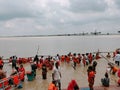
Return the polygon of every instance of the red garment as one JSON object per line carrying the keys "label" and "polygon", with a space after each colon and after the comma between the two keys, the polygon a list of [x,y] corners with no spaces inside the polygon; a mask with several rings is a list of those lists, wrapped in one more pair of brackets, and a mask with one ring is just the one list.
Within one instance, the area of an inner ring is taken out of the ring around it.
{"label": "red garment", "polygon": [[89,83],[93,83],[94,84],[95,73],[96,72],[92,71],[88,73],[88,81]]}
{"label": "red garment", "polygon": [[7,78],[3,78],[1,81],[5,82],[4,83],[0,83],[0,88],[2,88],[3,84],[4,84],[5,89],[3,90],[10,90],[11,86],[9,84],[9,79]]}
{"label": "red garment", "polygon": [[78,55],[77,60],[79,65],[81,62],[81,57],[82,59],[81,55]]}
{"label": "red garment", "polygon": [[23,67],[18,69],[19,72],[23,72],[25,75],[25,69]]}
{"label": "red garment", "polygon": [[3,60],[0,60],[0,66],[3,65]]}
{"label": "red garment", "polygon": [[120,86],[120,80],[119,78],[118,83]]}
{"label": "red garment", "polygon": [[67,63],[71,62],[70,61],[70,57],[68,56],[65,58]]}
{"label": "red garment", "polygon": [[17,75],[12,76],[14,84],[14,85],[18,85],[20,83],[19,78],[20,77],[16,74]]}
{"label": "red garment", "polygon": [[75,80],[71,80],[71,81],[68,86],[67,90],[74,90],[74,88],[77,84]]}
{"label": "red garment", "polygon": [[78,61],[77,62],[77,57],[73,56],[73,62],[77,63]]}
{"label": "red garment", "polygon": [[20,72],[19,77],[22,82],[24,80],[24,76],[25,76],[24,72]]}
{"label": "red garment", "polygon": [[43,64],[43,60],[44,61],[42,57],[40,60],[40,64]]}
{"label": "red garment", "polygon": [[65,58],[65,56],[63,54],[60,59],[61,59],[61,62],[64,62]]}
{"label": "red garment", "polygon": [[91,63],[93,59],[92,53],[91,52],[88,56],[88,58],[90,62]]}
{"label": "red garment", "polygon": [[120,68],[118,71],[118,74],[117,74],[120,79]]}
{"label": "red garment", "polygon": [[86,64],[86,58],[84,56],[82,60],[85,67]]}

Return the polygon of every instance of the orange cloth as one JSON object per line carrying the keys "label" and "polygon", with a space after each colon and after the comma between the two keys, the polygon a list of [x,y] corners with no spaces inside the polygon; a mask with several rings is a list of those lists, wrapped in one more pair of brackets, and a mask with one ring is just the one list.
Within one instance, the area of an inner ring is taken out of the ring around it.
{"label": "orange cloth", "polygon": [[113,68],[113,72],[115,72],[115,74],[118,70],[118,69],[115,65]]}
{"label": "orange cloth", "polygon": [[48,86],[48,90],[58,90],[56,86],[54,85],[56,84],[50,83],[49,88]]}
{"label": "orange cloth", "polygon": [[17,85],[19,84],[19,77],[16,73],[16,75],[12,76],[14,84]]}
{"label": "orange cloth", "polygon": [[68,55],[66,58],[66,62],[70,63],[68,62],[70,62],[70,57]]}
{"label": "orange cloth", "polygon": [[93,71],[92,71],[88,73],[88,82],[90,83],[94,83],[95,72]]}
{"label": "orange cloth", "polygon": [[61,57],[61,62],[64,62],[65,58],[65,56],[63,54]]}

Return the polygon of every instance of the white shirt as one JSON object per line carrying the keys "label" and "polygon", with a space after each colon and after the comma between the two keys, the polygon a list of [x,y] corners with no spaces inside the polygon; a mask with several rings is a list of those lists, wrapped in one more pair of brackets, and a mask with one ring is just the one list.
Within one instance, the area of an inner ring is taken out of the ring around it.
{"label": "white shirt", "polygon": [[120,61],[120,54],[116,54],[116,56],[114,58],[115,61]]}
{"label": "white shirt", "polygon": [[61,71],[60,73],[60,68],[56,69],[58,68],[54,67],[53,72],[54,76],[54,80],[60,80],[61,76],[60,75]]}

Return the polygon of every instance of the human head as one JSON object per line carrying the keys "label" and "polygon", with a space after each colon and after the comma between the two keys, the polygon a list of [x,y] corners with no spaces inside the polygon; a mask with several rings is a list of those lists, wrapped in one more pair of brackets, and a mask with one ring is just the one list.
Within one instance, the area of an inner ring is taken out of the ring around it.
{"label": "human head", "polygon": [[93,67],[96,67],[97,66],[97,62],[95,60],[93,63]]}
{"label": "human head", "polygon": [[2,57],[0,57],[0,60],[2,60]]}
{"label": "human head", "polygon": [[0,67],[1,71],[3,68],[3,66],[1,64]]}
{"label": "human head", "polygon": [[34,56],[37,58],[38,58],[38,55]]}
{"label": "human head", "polygon": [[108,73],[106,71],[105,76],[107,79],[108,77]]}
{"label": "human head", "polygon": [[91,66],[88,67],[88,72],[93,70],[93,67]]}
{"label": "human head", "polygon": [[76,56],[76,53],[74,53],[73,56]]}
{"label": "human head", "polygon": [[24,66],[21,64],[20,67],[21,68]]}
{"label": "human head", "polygon": [[54,80],[51,82],[54,84],[56,84],[56,81]]}

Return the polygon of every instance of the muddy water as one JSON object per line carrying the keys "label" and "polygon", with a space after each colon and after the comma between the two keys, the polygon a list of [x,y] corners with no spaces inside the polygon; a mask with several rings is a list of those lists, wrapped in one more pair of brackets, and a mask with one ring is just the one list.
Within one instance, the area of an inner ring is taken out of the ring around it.
{"label": "muddy water", "polygon": [[[80,88],[81,87],[88,87],[87,74],[87,65],[85,68],[82,64],[78,65],[77,66],[76,70],[74,70],[70,62],[70,64],[65,63],[61,63],[61,70],[62,76],[61,81],[62,85],[62,89],[66,89],[68,85],[69,82],[73,79],[75,79],[77,82]],[[37,75],[35,80],[31,81],[28,81],[27,79],[27,75],[25,78],[25,82],[23,84],[23,88],[20,90],[47,90],[48,86],[52,80],[51,73],[52,75],[52,71],[49,71],[48,69],[47,80],[43,80],[41,75],[41,71],[39,68],[37,71]],[[96,71],[95,82],[94,86],[100,86],[101,84],[100,79],[104,77],[104,73],[106,72],[106,69],[108,61],[103,58],[104,59],[101,59],[97,61],[98,63],[97,68],[96,66]],[[116,80],[117,80],[117,76],[109,75],[110,79],[111,77],[110,82],[111,85],[116,85],[115,79]],[[4,69],[5,70],[7,70],[8,77],[11,72],[11,65],[9,65],[5,64]],[[31,70],[29,62],[28,64],[24,64],[24,66],[26,70],[26,71],[30,71]],[[113,62],[112,58],[110,61]]]}
{"label": "muddy water", "polygon": [[[61,56],[63,54],[67,54],[70,52],[75,53],[73,52],[79,53],[94,52],[98,50],[98,49],[102,52],[111,51],[116,50],[114,49],[119,48],[120,42],[118,42],[120,39],[120,35],[111,35],[103,36],[99,35],[101,36],[78,36],[72,37],[74,36],[65,37],[67,36],[59,37],[22,37],[0,38],[0,56],[4,56],[4,59],[8,58],[13,55],[15,55],[18,57],[29,57],[36,55],[38,48],[39,45],[39,50],[38,54],[41,55],[56,55],[58,52]],[[75,71],[72,67],[71,64],[61,63],[61,69],[62,77],[61,81],[62,83],[62,88],[67,88],[69,82],[73,79],[75,79],[80,87],[84,87],[88,86],[87,77],[87,72],[86,74],[87,67],[83,67],[83,65],[77,65],[77,69]],[[47,90],[48,86],[52,79],[51,80],[51,75],[52,71],[48,71],[47,80],[42,80],[41,71],[42,70],[37,70],[37,76],[35,80],[30,82],[28,81],[27,80],[27,76],[25,81],[23,84],[23,88],[20,90]],[[106,70],[107,61],[103,59],[102,59],[98,61],[97,71],[95,81],[95,86],[97,86],[101,85],[100,80],[103,77]],[[4,69],[6,72],[7,70],[7,75],[9,76],[12,70],[11,69],[11,65],[5,64]],[[112,75],[110,76],[111,80],[110,84],[115,84],[115,82],[116,76],[112,76]],[[30,71],[30,64],[25,64],[24,66],[26,70],[26,71]]]}

